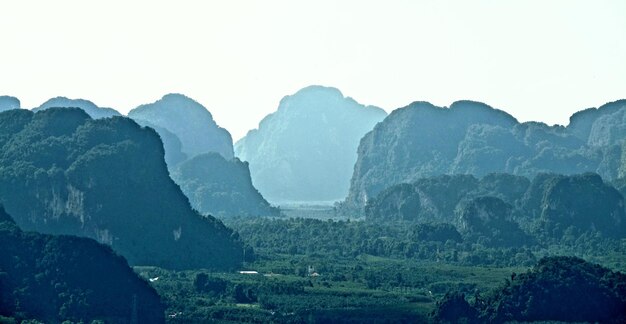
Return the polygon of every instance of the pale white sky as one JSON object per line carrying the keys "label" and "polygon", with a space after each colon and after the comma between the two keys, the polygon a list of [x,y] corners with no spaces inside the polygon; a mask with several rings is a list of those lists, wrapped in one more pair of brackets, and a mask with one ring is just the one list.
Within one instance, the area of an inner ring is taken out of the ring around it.
{"label": "pale white sky", "polygon": [[25,107],[35,107],[54,95],[89,99],[101,106],[110,106],[124,113],[140,104],[154,101],[170,91],[184,93],[206,106],[220,125],[228,129],[237,140],[268,114],[275,111],[282,97],[311,84],[333,86],[362,103],[376,105],[390,111],[416,100],[424,100],[443,106],[460,99],[479,100],[507,111],[522,121],[531,120],[565,124],[572,112],[626,97],[626,1],[358,1],[134,1],[0,1],[0,94],[17,96]]}

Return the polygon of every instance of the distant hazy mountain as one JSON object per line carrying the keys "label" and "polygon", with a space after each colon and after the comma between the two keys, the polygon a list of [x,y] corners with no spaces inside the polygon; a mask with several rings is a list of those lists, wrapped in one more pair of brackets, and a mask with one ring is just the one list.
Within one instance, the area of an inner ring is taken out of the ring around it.
{"label": "distant hazy mountain", "polygon": [[177,136],[180,140],[182,144],[182,152],[189,157],[209,152],[217,152],[227,159],[232,159],[233,155],[233,148],[232,139],[230,133],[217,125],[209,111],[197,102],[192,99],[180,94],[169,94],[154,103],[142,105],[130,111],[128,116],[142,125],[148,124],[164,128]]}
{"label": "distant hazy mountain", "polygon": [[576,136],[584,141],[588,141],[594,125],[599,118],[616,112],[619,110],[623,109],[626,104],[626,100],[620,100],[608,103],[598,108],[589,108],[575,113],[570,117],[570,121],[567,127],[568,130],[571,134]]}
{"label": "distant hazy mountain", "polygon": [[121,114],[115,110],[111,108],[99,107],[92,102],[87,100],[81,99],[69,99],[65,97],[56,97],[51,99],[50,99],[38,107],[33,109],[34,113],[35,112],[51,108],[79,108],[85,111],[90,117],[94,119],[105,118],[115,116],[120,116]]}
{"label": "distant hazy mountain", "polygon": [[236,158],[229,161],[216,153],[206,153],[194,157],[178,165],[172,173],[172,177],[180,186],[182,190],[189,198],[192,205],[201,212],[217,216],[231,216],[235,215],[250,216],[275,216],[279,214],[279,210],[270,206],[252,184],[248,164]]}
{"label": "distant hazy mountain", "polygon": [[128,118],[116,117],[94,120],[81,110],[69,108],[52,108],[35,113],[27,110],[10,110],[0,114],[0,201],[22,229],[54,234],[70,234],[89,237],[109,245],[133,264],[154,265],[169,268],[233,268],[242,260],[242,243],[222,223],[212,217],[203,217],[193,210],[178,186],[169,177],[161,141],[154,130],[141,127]]}
{"label": "distant hazy mountain", "polygon": [[19,99],[14,97],[8,96],[0,96],[0,112],[13,109],[17,109],[21,108]]}
{"label": "distant hazy mountain", "polygon": [[624,175],[625,169],[622,154],[622,146],[626,131],[624,115],[626,111],[626,101],[613,102],[597,109],[592,109],[574,114],[568,127],[552,126],[534,122],[520,123],[504,112],[476,102],[462,101],[453,103],[449,108],[436,107],[428,103],[418,102],[396,110],[362,139],[347,201],[349,206],[362,206],[369,199],[391,185],[404,182],[411,182],[420,178],[443,174],[470,174],[481,176],[493,172],[504,172],[531,177],[542,172],[568,174],[595,172],[610,180]]}
{"label": "distant hazy mountain", "polygon": [[132,323],[134,311],[138,323],[164,323],[164,306],[155,290],[129,267],[126,260],[112,251],[108,246],[102,245],[90,239],[71,236],[55,236],[22,231],[0,205],[0,320],[4,323],[13,323],[5,317],[13,318],[18,323],[24,320],[35,320],[45,323],[60,323],[66,321],[89,323],[93,321],[111,323]]}
{"label": "distant hazy mountain", "polygon": [[229,132],[216,124],[208,110],[190,98],[177,94],[169,94],[153,104],[143,105],[131,111],[128,115],[142,125],[154,128],[162,138],[165,151],[165,159],[173,179],[181,188],[194,208],[202,213],[223,217],[242,215],[253,215],[276,216],[280,211],[271,207],[252,185],[247,164],[233,158],[232,140]]}
{"label": "distant hazy mountain", "polygon": [[236,156],[245,161],[249,162],[253,183],[269,201],[309,201],[338,200],[345,196],[348,191],[350,177],[356,158],[356,150],[361,137],[387,115],[381,108],[361,105],[354,100],[346,97],[337,89],[318,86],[312,86],[303,89],[292,95],[282,99],[277,111],[265,117],[260,123],[258,129],[252,130],[235,145]]}

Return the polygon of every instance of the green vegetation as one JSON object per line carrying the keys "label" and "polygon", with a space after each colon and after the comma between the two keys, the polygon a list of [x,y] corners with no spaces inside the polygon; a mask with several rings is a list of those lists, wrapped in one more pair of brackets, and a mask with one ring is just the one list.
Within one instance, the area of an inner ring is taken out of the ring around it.
{"label": "green vegetation", "polygon": [[520,123],[504,112],[478,102],[462,101],[453,103],[449,108],[440,108],[424,102],[416,102],[406,107],[395,110],[362,139],[358,151],[358,158],[355,166],[349,195],[344,206],[347,213],[362,209],[366,202],[390,186],[403,182],[412,183],[417,179],[447,174],[469,174],[481,177],[490,173],[501,172],[530,177],[543,173],[575,174],[593,171],[609,181],[624,176],[623,141],[625,133],[623,129],[626,99],[572,115],[569,127],[551,126],[534,122]]}
{"label": "green vegetation", "polygon": [[457,323],[461,321],[481,323],[502,323],[512,321],[530,322],[535,321],[591,322],[614,323],[623,323],[626,319],[626,275],[574,257],[553,257],[540,260],[537,265],[528,271],[517,275],[513,273],[510,280],[506,280],[502,286],[483,297],[476,293],[471,304],[466,301],[462,293],[447,294],[438,304],[433,316],[436,321],[443,322]]}
{"label": "green vegetation", "polygon": [[531,182],[524,177],[507,174],[490,174],[480,179],[467,175],[447,175],[416,180],[413,184],[399,184],[382,191],[378,196],[368,201],[365,207],[366,219],[371,222],[380,223],[396,222],[414,224],[435,222],[454,225],[472,242],[482,241],[482,245],[497,246],[531,246],[537,239],[543,244],[553,243],[565,237],[571,240],[587,232],[596,232],[604,237],[619,239],[626,236],[626,213],[624,207],[624,198],[618,190],[606,183],[596,174],[586,174],[567,176],[552,174],[539,174]]}
{"label": "green vegetation", "polygon": [[473,293],[478,290],[484,292],[494,288],[514,271],[521,271],[526,268],[466,267],[373,257],[365,255],[354,258],[339,258],[325,255],[313,256],[295,256],[275,255],[270,259],[265,258],[247,265],[247,269],[255,269],[260,274],[212,273],[199,270],[195,271],[173,272],[156,268],[136,267],[136,271],[143,276],[154,280],[153,285],[163,297],[167,307],[168,323],[206,322],[233,322],[322,323],[326,322],[403,323],[427,322],[429,312],[434,310],[436,300],[449,289],[459,289]]}
{"label": "green vegetation", "polygon": [[209,111],[197,102],[183,95],[177,94],[169,94],[154,103],[140,106],[129,112],[129,116],[141,125],[153,128],[160,136],[163,142],[166,163],[173,180],[179,185],[193,207],[201,213],[223,218],[239,215],[258,216],[276,216],[281,212],[269,204],[252,184],[248,165],[233,157],[233,146],[230,133],[217,125]]}
{"label": "green vegetation", "polygon": [[100,321],[110,323],[128,323],[134,320],[147,323],[164,323],[164,308],[155,290],[144,280],[138,277],[128,265],[125,259],[117,255],[108,247],[89,239],[70,236],[53,236],[21,231],[0,205],[0,323],[10,322],[10,317],[17,322],[30,319],[50,323],[59,323],[63,321],[82,322]]}
{"label": "green vegetation", "polygon": [[[474,308],[474,299],[488,299],[509,282],[517,283],[532,266],[540,267],[547,262],[541,258],[554,255],[577,255],[622,271],[626,268],[626,242],[585,233],[574,241],[561,240],[557,243],[522,247],[496,247],[468,242],[468,237],[460,234],[450,224],[419,224],[395,223],[383,224],[349,220],[240,218],[227,221],[254,250],[254,258],[249,258],[242,270],[255,271],[259,274],[222,273],[199,270],[173,272],[151,267],[137,267],[136,271],[146,278],[159,278],[152,283],[164,300],[169,323],[205,322],[210,321],[228,323],[241,322],[314,323],[337,322],[384,323],[404,323],[427,322],[445,319],[463,310],[445,300],[457,295],[457,301],[475,316],[493,316],[487,310]],[[331,209],[326,209],[329,216],[335,212]],[[446,307],[456,310],[445,311]],[[438,307],[443,303],[449,306]]]}
{"label": "green vegetation", "polygon": [[178,165],[171,174],[173,180],[177,182],[189,199],[192,206],[201,212],[223,218],[235,215],[250,216],[276,216],[280,214],[280,210],[270,205],[252,185],[248,164],[235,158],[229,162],[217,153],[205,153],[194,157]]}
{"label": "green vegetation", "polygon": [[117,117],[93,120],[80,109],[51,109],[35,112],[19,109],[6,111],[0,114],[0,201],[22,229],[54,234],[69,234],[93,238],[112,247],[132,264],[155,265],[167,268],[213,268],[227,269],[236,267],[242,260],[242,244],[234,233],[213,217],[200,215],[190,207],[188,200],[169,176],[163,157],[163,147],[158,136],[152,129],[142,128],[130,119]]}
{"label": "green vegetation", "polygon": [[[362,140],[349,198],[343,204],[298,206],[294,201],[281,211],[270,206],[253,186],[247,163],[233,158],[230,137],[199,104],[181,95],[168,95],[158,102],[138,108],[133,114],[145,127],[119,115],[95,120],[79,109],[51,107],[55,105],[85,105],[106,114],[90,102],[56,97],[36,113],[15,108],[0,113],[0,201],[15,218],[15,222],[0,207],[0,323],[34,322],[267,323],[371,323],[569,321],[620,323],[626,321],[626,274],[626,227],[623,125],[624,101],[576,114],[567,128],[519,122],[505,113],[479,103],[464,101],[443,109],[419,102],[393,113]],[[297,182],[292,197],[323,198],[312,193],[334,185],[342,170],[332,170],[319,177],[317,153],[342,166],[347,143],[334,143],[327,148],[303,146],[316,154],[303,158],[284,154],[269,140],[274,165],[285,172],[284,176]],[[329,95],[334,103],[346,101],[355,108],[363,108],[332,89],[314,87],[284,100],[278,113],[263,122],[270,123],[286,110],[313,103],[316,95]],[[311,136],[320,126],[307,117],[311,111],[300,109],[309,126],[299,127],[294,134]],[[244,142],[255,141],[263,129],[250,133]],[[225,219],[201,215],[190,206]],[[276,160],[304,161],[296,166]],[[179,120],[182,109],[193,112]],[[322,116],[327,113],[322,109],[313,111]],[[23,232],[20,228],[48,233]],[[271,180],[284,184],[278,175]]]}

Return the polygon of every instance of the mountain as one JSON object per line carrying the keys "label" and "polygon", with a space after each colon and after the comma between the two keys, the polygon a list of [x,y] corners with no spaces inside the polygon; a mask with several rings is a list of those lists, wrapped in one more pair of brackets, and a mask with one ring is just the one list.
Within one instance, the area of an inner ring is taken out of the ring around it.
{"label": "mountain", "polygon": [[242,258],[242,245],[237,235],[213,217],[203,217],[193,210],[178,186],[170,179],[160,138],[154,130],[142,127],[124,116],[92,120],[83,110],[72,108],[51,108],[36,113],[26,110],[10,110],[0,114],[0,201],[22,229],[52,234],[69,234],[93,238],[112,247],[132,264],[151,265],[175,269],[203,268],[228,269],[238,266]]}
{"label": "mountain", "polygon": [[188,155],[182,152],[182,144],[178,136],[167,129],[166,128],[157,126],[145,121],[137,122],[142,126],[149,127],[155,130],[158,134],[163,142],[165,162],[170,170],[174,168],[180,163],[188,159]]}
{"label": "mountain", "polygon": [[622,156],[623,139],[626,134],[624,114],[626,110],[626,99],[597,108],[573,114],[569,127],[551,126],[535,122],[519,123],[510,115],[482,103],[467,101],[454,102],[449,108],[437,107],[425,102],[416,102],[406,107],[395,110],[361,140],[350,189],[345,206],[359,209],[369,199],[391,185],[443,174],[471,174],[479,177],[494,172],[502,172],[532,177],[540,173],[574,174],[594,171],[610,181],[626,174],[626,156]]}
{"label": "mountain", "polygon": [[59,323],[69,320],[73,322],[84,322],[101,321],[109,323],[132,323],[133,317],[140,323],[164,323],[164,306],[155,290],[129,267],[125,259],[115,253],[107,246],[98,243],[90,239],[71,236],[55,236],[22,231],[0,205],[0,317],[13,318],[18,321],[33,319],[48,323]]}
{"label": "mountain", "polygon": [[461,233],[476,240],[483,236],[487,243],[502,245],[513,245],[530,242],[518,228],[518,224],[539,236],[559,239],[565,236],[576,236],[589,231],[597,232],[605,236],[619,239],[626,237],[626,212],[624,206],[624,198],[617,189],[606,183],[597,174],[587,173],[576,175],[539,174],[530,181],[525,177],[506,174],[490,174],[479,179],[471,175],[445,175],[419,179],[412,183],[402,183],[389,187],[373,198],[369,199],[364,209],[367,221],[383,224],[394,222],[417,223],[448,223],[457,225]]}
{"label": "mountain", "polygon": [[626,237],[626,214],[624,208],[624,199],[617,189],[607,184],[596,174],[583,174],[571,176],[554,176],[544,180],[541,218],[542,226],[545,232],[552,236],[562,236],[567,233],[579,231],[592,230],[602,233],[603,235],[620,239]]}
{"label": "mountain", "polygon": [[21,105],[19,99],[14,97],[8,96],[0,96],[0,112],[13,109],[20,109]]}
{"label": "mountain", "polygon": [[[597,108],[589,108],[575,113],[570,117],[570,121],[567,127],[570,133],[576,136],[584,141],[588,141],[594,126],[599,118],[616,112],[619,110],[623,109],[626,104],[626,99],[623,99],[605,104]],[[596,124],[600,126],[600,123]]]}
{"label": "mountain", "polygon": [[258,129],[252,130],[235,145],[235,153],[241,160],[249,162],[253,183],[269,201],[324,201],[341,199],[347,194],[350,176],[357,157],[356,150],[361,137],[387,115],[382,109],[371,106],[363,106],[351,98],[346,97],[337,89],[318,86],[312,86],[303,89],[292,95],[282,99],[277,111],[265,117],[260,123]]}
{"label": "mountain", "polygon": [[459,231],[473,241],[480,241],[485,245],[502,247],[509,246],[517,246],[528,245],[531,241],[528,235],[520,229],[519,224],[513,220],[513,206],[496,197],[482,196],[470,200],[462,204],[457,210],[457,214],[459,227]]}
{"label": "mountain", "polygon": [[279,214],[279,210],[270,206],[251,183],[248,165],[233,157],[232,139],[229,132],[216,124],[211,115],[203,106],[189,98],[178,94],[169,94],[153,104],[140,106],[129,113],[130,117],[143,126],[151,127],[160,135],[164,145],[165,157],[171,176],[190,200],[191,206],[202,213],[221,217],[240,216],[275,216]]}
{"label": "mountain", "polygon": [[93,119],[106,118],[114,116],[121,116],[121,114],[115,110],[111,108],[99,107],[92,102],[87,100],[81,99],[69,99],[65,97],[56,97],[48,100],[38,107],[33,109],[34,113],[35,112],[51,108],[79,108],[83,110]]}
{"label": "mountain", "polygon": [[127,115],[141,125],[152,125],[164,128],[177,136],[182,144],[182,152],[189,157],[209,152],[217,152],[227,159],[233,159],[233,145],[230,133],[217,125],[209,111],[199,103],[181,94],[167,94],[154,103],[142,105],[130,111]]}
{"label": "mountain", "polygon": [[626,290],[626,275],[583,260],[575,257],[543,257],[532,269],[518,275],[513,273],[511,278],[484,298],[477,294],[472,305],[467,302],[462,294],[448,294],[438,303],[436,309],[433,313],[434,321],[438,323],[496,323],[529,322],[622,323],[626,320]]}
{"label": "mountain", "polygon": [[235,158],[229,162],[217,153],[205,153],[194,157],[178,165],[172,173],[172,177],[180,186],[182,190],[189,198],[192,205],[201,212],[223,217],[236,215],[259,216],[275,216],[279,214],[279,210],[271,206],[252,185],[248,164]]}

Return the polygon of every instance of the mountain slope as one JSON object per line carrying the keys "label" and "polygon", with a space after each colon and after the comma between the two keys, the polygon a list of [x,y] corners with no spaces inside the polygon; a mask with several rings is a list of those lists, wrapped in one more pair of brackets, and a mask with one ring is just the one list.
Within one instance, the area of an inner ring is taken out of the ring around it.
{"label": "mountain slope", "polygon": [[190,199],[191,206],[202,213],[224,217],[246,215],[278,215],[279,210],[272,208],[251,183],[247,164],[233,158],[233,149],[230,133],[217,125],[208,111],[198,103],[182,95],[170,94],[152,104],[140,106],[129,113],[130,117],[136,120],[139,124],[153,128],[160,134],[165,150],[165,159],[172,177]]}
{"label": "mountain slope", "polygon": [[549,126],[536,122],[519,123],[510,115],[481,103],[464,101],[454,103],[448,108],[440,108],[424,102],[417,102],[394,111],[361,140],[346,206],[359,208],[371,197],[393,184],[413,181],[420,178],[444,174],[469,174],[480,176],[495,172],[503,172],[531,177],[544,172],[567,174],[595,172],[607,179],[614,179],[624,172],[622,152],[622,144],[626,131],[624,115],[626,101],[612,103],[599,109],[580,112],[571,117],[572,123],[567,128],[560,126]]}
{"label": "mountain slope", "polygon": [[70,236],[54,236],[30,232],[22,232],[0,205],[0,315],[18,319],[36,319],[44,322],[59,323],[65,320],[76,322],[89,322],[99,320],[109,323],[130,323],[134,315],[139,322],[152,323],[164,323],[164,308],[156,291],[134,273],[123,258],[117,255],[108,247],[89,239]]}
{"label": "mountain slope", "polygon": [[[624,208],[624,199],[618,190],[603,181],[597,174],[588,173],[576,175],[539,174],[530,181],[524,177],[507,174],[490,174],[480,179],[470,175],[445,175],[420,179],[412,183],[402,183],[389,187],[373,198],[369,199],[365,207],[366,220],[377,223],[386,224],[393,222],[416,223],[449,223],[457,225],[462,233],[477,237],[482,236],[491,241],[527,243],[512,222],[516,221],[525,228],[545,238],[559,239],[566,235],[576,237],[586,232],[592,231],[604,236],[618,239],[626,237],[626,214]],[[487,229],[492,230],[495,234],[486,233]]]}
{"label": "mountain slope", "polygon": [[241,261],[242,247],[236,235],[213,217],[203,217],[193,210],[178,186],[170,179],[164,159],[163,146],[158,136],[152,129],[142,128],[130,119],[117,117],[93,120],[80,109],[46,109],[36,113],[25,110],[12,110],[0,114],[0,200],[22,229],[55,234],[69,234],[90,237],[107,244],[126,257],[131,264],[154,265],[169,268],[233,268]]}
{"label": "mountain slope", "polygon": [[222,217],[235,215],[258,216],[275,216],[279,214],[279,210],[271,206],[252,185],[248,164],[235,158],[229,162],[217,153],[205,153],[194,157],[178,165],[172,173],[172,178],[180,185],[181,189],[189,198],[191,204],[200,212]]}
{"label": "mountain slope", "polygon": [[182,151],[189,157],[209,152],[217,152],[227,159],[233,158],[233,147],[231,135],[224,129],[217,125],[209,111],[197,102],[181,94],[169,94],[164,96],[159,100],[153,103],[142,105],[130,111],[127,115],[141,125],[149,124],[164,128],[177,135],[182,144]]}
{"label": "mountain slope", "polygon": [[277,111],[265,117],[259,124],[259,128],[251,131],[235,145],[235,153],[241,160],[249,162],[253,183],[269,201],[307,201],[335,200],[343,198],[347,193],[350,176],[356,157],[356,151],[359,139],[387,114],[381,109],[370,106],[364,106],[345,96],[337,89],[318,86],[312,86],[303,89],[292,95],[282,99]]}

